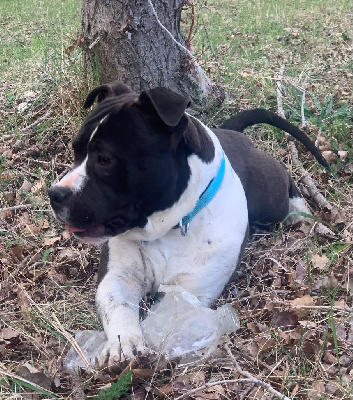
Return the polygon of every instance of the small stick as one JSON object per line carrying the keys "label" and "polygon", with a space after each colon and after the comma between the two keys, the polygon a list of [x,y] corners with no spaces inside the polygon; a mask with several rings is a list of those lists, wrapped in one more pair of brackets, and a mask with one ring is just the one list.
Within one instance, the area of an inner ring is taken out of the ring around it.
{"label": "small stick", "polygon": [[195,7],[194,2],[195,1],[191,0],[189,1],[189,5],[191,6],[191,13],[192,17],[191,24],[189,29],[189,33],[186,41],[188,50],[192,50],[191,42],[191,38],[193,30],[195,18]]}
{"label": "small stick", "polygon": [[47,118],[52,112],[52,110],[50,110],[42,116],[40,117],[35,121],[31,124],[21,129],[22,134],[23,133],[26,132],[30,130],[36,126],[41,122]]}
{"label": "small stick", "polygon": [[246,371],[242,370],[234,355],[232,353],[230,349],[228,344],[225,344],[224,346],[229,356],[233,362],[237,372],[241,375],[247,377],[250,381],[263,387],[267,390],[272,394],[277,397],[284,400],[291,400],[290,398],[282,394],[276,390],[269,384],[265,382],[254,377],[253,375]]}
{"label": "small stick", "polygon": [[0,209],[0,212],[7,211],[12,211],[19,210],[23,209],[32,208],[32,204],[22,204],[24,205],[19,205],[8,207],[7,207]]}
{"label": "small stick", "polygon": [[223,380],[212,382],[207,383],[197,388],[190,390],[182,395],[174,399],[175,400],[181,400],[187,398],[191,395],[205,389],[215,386],[223,384],[238,383],[254,383],[254,380],[245,378],[245,379],[240,378],[240,379]]}
{"label": "small stick", "polygon": [[332,306],[326,306],[306,305],[299,305],[293,304],[289,302],[272,300],[271,302],[277,304],[279,304],[283,306],[287,306],[291,308],[298,309],[310,309],[315,311],[316,310],[331,311],[329,310],[340,312],[348,313],[352,313],[353,312],[353,308],[348,307]]}

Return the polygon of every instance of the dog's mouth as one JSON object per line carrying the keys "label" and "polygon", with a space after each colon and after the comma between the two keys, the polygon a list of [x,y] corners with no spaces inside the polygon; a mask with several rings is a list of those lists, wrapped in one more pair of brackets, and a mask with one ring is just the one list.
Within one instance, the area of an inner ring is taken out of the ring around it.
{"label": "dog's mouth", "polygon": [[67,224],[65,224],[66,231],[73,234],[76,238],[86,243],[95,244],[99,244],[107,240],[110,236],[105,229],[104,225],[99,225],[88,228],[81,228],[77,227]]}

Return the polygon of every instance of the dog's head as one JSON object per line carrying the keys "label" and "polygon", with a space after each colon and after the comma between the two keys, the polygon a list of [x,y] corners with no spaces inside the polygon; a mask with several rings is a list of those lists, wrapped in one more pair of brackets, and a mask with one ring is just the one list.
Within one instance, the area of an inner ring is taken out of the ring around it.
{"label": "dog's head", "polygon": [[100,86],[89,93],[85,103],[85,107],[90,107],[97,97],[99,103],[88,116],[73,141],[75,168],[50,188],[49,195],[52,208],[57,218],[67,225],[67,229],[86,242],[98,242],[136,227],[144,227],[148,217],[155,212],[167,209],[175,203],[186,188],[191,173],[187,160],[188,156],[194,153],[207,162],[213,159],[214,151],[212,144],[200,136],[200,128],[184,113],[190,102],[184,97],[165,88],[156,88],[137,95],[120,82]]}

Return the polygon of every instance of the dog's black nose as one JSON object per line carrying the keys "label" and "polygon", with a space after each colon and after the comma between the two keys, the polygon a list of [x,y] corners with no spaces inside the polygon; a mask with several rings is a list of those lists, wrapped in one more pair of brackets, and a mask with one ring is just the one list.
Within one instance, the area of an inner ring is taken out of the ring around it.
{"label": "dog's black nose", "polygon": [[52,206],[58,206],[63,204],[70,197],[72,193],[71,189],[67,187],[54,186],[49,189],[48,193],[50,200]]}

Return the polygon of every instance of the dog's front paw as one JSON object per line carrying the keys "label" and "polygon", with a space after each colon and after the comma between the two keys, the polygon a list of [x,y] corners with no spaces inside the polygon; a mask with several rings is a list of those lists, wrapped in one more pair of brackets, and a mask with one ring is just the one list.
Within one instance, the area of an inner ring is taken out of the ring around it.
{"label": "dog's front paw", "polygon": [[98,361],[100,366],[108,365],[109,366],[128,360],[133,358],[140,353],[142,354],[146,352],[146,348],[142,337],[121,337],[117,340],[111,341],[108,340],[102,351]]}

